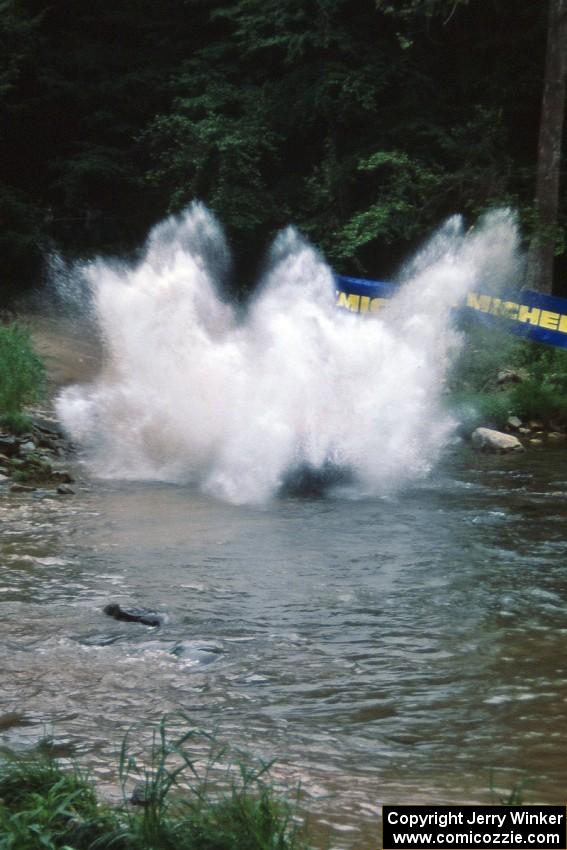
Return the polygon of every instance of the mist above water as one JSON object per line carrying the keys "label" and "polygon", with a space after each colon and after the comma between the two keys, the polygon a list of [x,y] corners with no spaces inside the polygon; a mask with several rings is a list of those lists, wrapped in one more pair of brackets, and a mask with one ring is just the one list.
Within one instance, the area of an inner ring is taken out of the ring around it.
{"label": "mist above water", "polygon": [[450,438],[454,424],[441,405],[445,375],[460,342],[452,327],[452,306],[471,288],[510,283],[517,269],[518,236],[514,216],[508,211],[493,212],[467,234],[459,217],[451,218],[400,275],[400,291],[377,316],[361,317],[335,308],[335,277],[323,258],[292,227],[281,232],[274,242],[258,292],[244,314],[221,298],[222,285],[229,272],[230,254],[220,225],[206,208],[196,203],[178,217],[170,217],[151,231],[143,259],[133,266],[100,259],[77,271],[86,278],[105,351],[105,366],[95,383],[67,388],[57,400],[58,413],[73,439],[82,446],[91,471],[100,477],[197,483],[206,491],[235,503],[263,503],[278,493],[292,470],[347,469],[352,477],[350,493],[384,493],[429,473]]}

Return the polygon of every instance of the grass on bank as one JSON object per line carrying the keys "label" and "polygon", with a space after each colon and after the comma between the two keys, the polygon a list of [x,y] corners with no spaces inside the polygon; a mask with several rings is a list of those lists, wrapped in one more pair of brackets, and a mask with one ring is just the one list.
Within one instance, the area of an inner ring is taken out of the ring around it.
{"label": "grass on bank", "polygon": [[0,767],[0,849],[5,850],[79,850],[92,847],[100,835],[106,832],[111,833],[114,825],[113,814],[100,804],[89,781],[76,770],[65,772],[54,762],[45,758],[8,761]]}
{"label": "grass on bank", "polygon": [[[498,328],[490,328],[474,323],[467,323],[463,329],[464,343],[460,354],[449,375],[448,388],[448,402],[465,431],[469,432],[481,425],[503,428],[510,416],[518,416],[524,423],[535,419],[548,428],[567,426],[567,351],[513,336]],[[506,371],[515,373],[519,382],[505,381],[499,383],[499,376]]]}
{"label": "grass on bank", "polygon": [[8,325],[0,325],[0,425],[15,433],[22,433],[29,429],[30,422],[24,411],[25,406],[37,402],[41,397],[44,385],[45,375],[43,363],[34,350],[30,332],[20,324],[15,322]]}
{"label": "grass on bank", "polygon": [[[128,738],[124,743],[120,760],[120,776],[124,793],[124,803],[115,808],[99,800],[89,778],[75,769],[64,769],[55,762],[44,758],[9,760],[0,765],[0,850],[193,850],[306,850],[307,846],[295,818],[295,805],[276,792],[269,773],[270,764],[252,763],[250,758],[241,756],[237,762],[229,762],[226,748],[217,746],[212,736],[191,729],[182,732],[176,718],[163,719],[153,735],[149,753],[133,755]],[[137,805],[130,803],[132,782],[136,782],[134,795]]]}

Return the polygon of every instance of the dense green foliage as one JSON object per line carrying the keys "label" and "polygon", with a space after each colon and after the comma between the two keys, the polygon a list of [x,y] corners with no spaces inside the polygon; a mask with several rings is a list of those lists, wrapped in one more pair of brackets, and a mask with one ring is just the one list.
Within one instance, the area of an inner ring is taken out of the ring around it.
{"label": "dense green foliage", "polygon": [[[291,221],[299,225],[342,271],[389,275],[408,251],[447,215],[456,211],[474,215],[491,205],[510,202],[520,208],[527,237],[534,222],[532,202],[545,47],[545,5],[528,0],[406,0],[400,4],[381,0],[165,0],[158,4],[145,0],[49,3],[45,0],[0,0],[0,110],[4,130],[0,143],[0,249],[5,287],[17,288],[38,274],[38,258],[55,244],[68,253],[128,250],[136,246],[150,223],[197,197],[212,207],[227,226],[239,257],[254,265],[273,231]],[[563,203],[558,236],[563,235],[566,207]]]}
{"label": "dense green foliage", "polygon": [[[124,805],[112,808],[100,801],[87,777],[76,770],[63,769],[54,762],[43,758],[12,760],[0,765],[0,850],[103,850],[108,847],[117,850],[307,850],[291,817],[293,809],[269,782],[267,765],[254,766],[245,756],[233,770],[225,759],[225,748],[218,749],[210,736],[191,730],[183,732],[167,726],[164,719],[157,730],[146,763],[122,750],[121,776],[125,784]],[[141,793],[135,806],[127,801],[126,784],[132,778],[142,779]],[[209,749],[200,773],[196,754],[204,743]],[[221,781],[211,782],[212,769],[221,770]]]}
{"label": "dense green foliage", "polygon": [[16,323],[0,327],[0,423],[4,421],[16,431],[23,424],[22,413],[23,407],[38,400],[41,394],[44,378],[44,368],[41,360],[34,351],[29,330]]}
{"label": "dense green foliage", "polygon": [[34,760],[11,761],[3,764],[0,769],[0,850],[62,850],[66,848],[81,849],[91,847],[96,838],[113,827],[112,818],[105,808],[98,803],[94,791],[86,779],[75,771],[64,772],[53,762],[42,759]]}

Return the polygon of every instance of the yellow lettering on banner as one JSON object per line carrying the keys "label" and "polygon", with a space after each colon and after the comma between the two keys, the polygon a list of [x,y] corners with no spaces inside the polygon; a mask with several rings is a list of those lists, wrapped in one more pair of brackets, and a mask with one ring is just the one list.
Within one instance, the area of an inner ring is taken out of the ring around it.
{"label": "yellow lettering on banner", "polygon": [[493,315],[499,316],[501,315],[500,306],[502,304],[501,299],[494,297],[491,304],[489,312]]}
{"label": "yellow lettering on banner", "polygon": [[492,300],[491,296],[485,295],[478,295],[470,291],[467,295],[467,306],[482,312],[489,312]]}
{"label": "yellow lettering on banner", "polygon": [[559,324],[560,314],[542,309],[539,322],[540,327],[555,330],[558,328]]}
{"label": "yellow lettering on banner", "polygon": [[[551,330],[556,330],[567,335],[567,315],[510,301],[503,301],[499,298],[473,292],[468,292],[466,298],[467,306],[478,311]],[[382,297],[372,297],[336,290],[337,306],[358,313],[378,313],[389,299]]]}
{"label": "yellow lettering on banner", "polygon": [[508,319],[515,320],[518,318],[519,305],[517,303],[508,301],[509,302],[502,302],[501,307],[501,315]]}
{"label": "yellow lettering on banner", "polygon": [[388,299],[384,298],[376,297],[371,300],[370,305],[370,312],[375,313],[379,311],[387,302]]}
{"label": "yellow lettering on banner", "polygon": [[338,291],[337,307],[342,307],[354,312],[358,312],[360,304],[360,296],[352,293],[348,294],[342,291]]}
{"label": "yellow lettering on banner", "polygon": [[518,317],[518,321],[522,322],[526,322],[534,325],[538,325],[541,312],[539,308],[531,308],[525,305],[520,305]]}

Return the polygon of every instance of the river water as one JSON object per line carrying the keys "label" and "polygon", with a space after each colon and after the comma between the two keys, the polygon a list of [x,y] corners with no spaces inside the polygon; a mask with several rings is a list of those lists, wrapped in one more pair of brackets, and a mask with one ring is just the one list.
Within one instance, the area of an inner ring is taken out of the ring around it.
{"label": "river water", "polygon": [[[360,321],[335,309],[332,273],[321,257],[291,229],[277,237],[259,294],[243,313],[218,296],[226,247],[221,227],[198,205],[152,230],[142,259],[134,266],[99,260],[86,268],[87,304],[72,320],[35,321],[35,338],[58,394],[57,413],[82,451],[76,458],[76,496],[0,493],[0,727],[5,748],[26,749],[47,735],[56,755],[74,755],[93,770],[104,791],[116,795],[118,750],[131,725],[142,731],[168,713],[183,711],[191,724],[263,759],[276,759],[274,778],[289,786],[302,785],[302,808],[313,819],[317,847],[375,850],[381,803],[491,802],[526,780],[525,800],[558,804],[565,800],[567,667],[566,448],[532,448],[521,456],[488,457],[451,443],[451,424],[441,397],[448,365],[458,347],[451,306],[468,291],[515,275],[518,233],[510,213],[496,213],[472,233],[451,219],[406,271],[406,283],[376,320]],[[356,485],[322,498],[278,497],[279,481],[294,462],[318,468],[329,459],[353,471]],[[161,629],[114,621],[102,612],[108,602],[156,609],[169,618]],[[63,291],[82,292],[72,275]],[[105,341],[102,369],[97,343]]]}
{"label": "river water", "polygon": [[[526,801],[558,804],[564,799],[567,757],[564,717],[567,697],[567,576],[565,564],[567,476],[564,449],[533,450],[522,456],[491,458],[454,448],[431,477],[388,498],[280,498],[263,507],[235,506],[218,501],[188,486],[94,481],[81,472],[75,498],[1,494],[0,723],[4,747],[21,750],[47,734],[59,755],[77,754],[110,788],[115,779],[118,745],[130,725],[157,721],[164,713],[183,709],[195,725],[261,757],[278,759],[276,775],[292,785],[301,780],[306,806],[333,847],[373,849],[377,844],[379,807],[383,803],[491,801],[490,782],[504,790],[527,778]],[[110,600],[165,611],[170,621],[160,629],[113,621],[101,611]]]}

